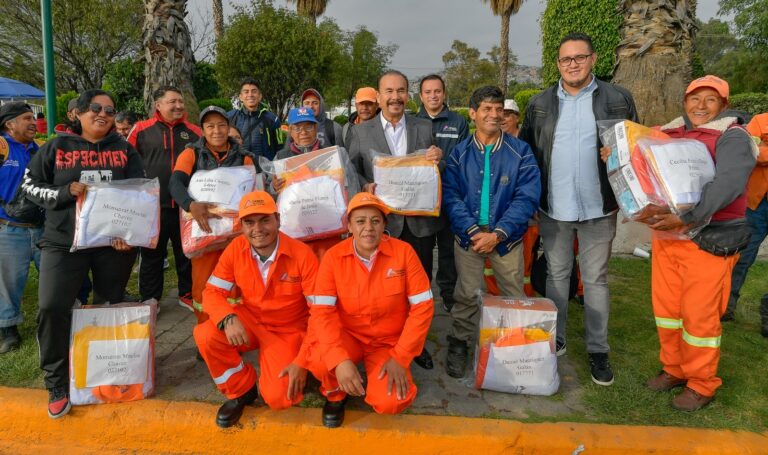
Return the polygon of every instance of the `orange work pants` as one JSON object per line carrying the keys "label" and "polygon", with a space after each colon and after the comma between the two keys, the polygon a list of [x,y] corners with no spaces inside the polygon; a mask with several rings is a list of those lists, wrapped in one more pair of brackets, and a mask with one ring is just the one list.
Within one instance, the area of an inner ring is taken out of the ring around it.
{"label": "orange work pants", "polygon": [[292,400],[288,400],[287,395],[289,379],[287,375],[282,378],[277,378],[281,371],[295,359],[300,349],[305,333],[300,331],[292,332],[276,332],[268,330],[261,325],[245,326],[251,344],[244,346],[233,346],[227,341],[224,331],[219,330],[211,319],[197,325],[194,330],[194,337],[199,350],[208,367],[212,377],[219,390],[230,399],[240,397],[250,390],[257,381],[256,371],[252,365],[242,360],[241,353],[257,349],[259,350],[258,361],[261,374],[258,378],[259,392],[266,404],[272,409],[283,409],[299,403],[304,398],[301,393]]}
{"label": "orange work pants", "polygon": [[730,281],[732,270],[739,256],[719,257],[699,249],[694,242],[687,240],[670,240],[660,239],[654,234],[652,246],[652,303],[661,347],[660,358],[664,371],[676,377],[688,380],[687,386],[704,396],[711,397],[723,381],[716,376],[720,354],[721,325],[720,318],[726,307],[730,292]]}
{"label": "orange work pants", "polygon": [[[356,364],[363,361],[367,377],[367,383],[365,395],[365,400],[378,414],[399,414],[411,405],[417,395],[417,387],[413,381],[410,368],[406,368],[409,387],[406,397],[402,400],[398,399],[393,387],[392,394],[387,394],[387,386],[388,376],[378,379],[382,367],[391,356],[389,352],[393,346],[389,345],[364,344],[342,330],[341,342],[343,347],[349,355],[351,360]],[[346,393],[340,390],[334,371],[328,371],[322,357],[322,353],[313,352],[310,356],[308,369],[321,383],[320,392],[331,401],[341,401],[346,397]],[[318,345],[314,345],[315,350]]]}

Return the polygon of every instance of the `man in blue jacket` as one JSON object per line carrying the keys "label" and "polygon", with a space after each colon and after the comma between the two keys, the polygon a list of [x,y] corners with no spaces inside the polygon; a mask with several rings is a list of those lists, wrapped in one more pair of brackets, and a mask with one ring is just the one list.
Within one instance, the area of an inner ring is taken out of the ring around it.
{"label": "man in blue jacket", "polygon": [[482,287],[485,259],[489,258],[502,295],[523,297],[523,260],[522,237],[528,227],[528,221],[536,211],[540,196],[540,172],[530,147],[524,142],[501,131],[504,108],[504,95],[498,87],[486,86],[478,89],[471,95],[469,113],[476,126],[476,132],[453,149],[448,159],[443,182],[443,203],[457,241],[454,250],[458,278],[454,294],[455,303],[451,311],[452,324],[448,337],[449,346],[446,367],[447,373],[453,377],[464,377],[467,361],[468,343],[477,331],[476,323],[478,308],[475,292]]}
{"label": "man in blue jacket", "polygon": [[280,127],[280,122],[276,115],[268,110],[268,106],[262,103],[262,93],[258,82],[252,78],[245,78],[241,83],[239,98],[241,103],[240,109],[233,109],[227,113],[232,126],[236,127],[240,133],[243,141],[242,147],[246,151],[251,153],[255,158],[255,162],[258,168],[258,157],[263,156],[270,160],[274,159],[275,154],[281,147],[278,134]]}

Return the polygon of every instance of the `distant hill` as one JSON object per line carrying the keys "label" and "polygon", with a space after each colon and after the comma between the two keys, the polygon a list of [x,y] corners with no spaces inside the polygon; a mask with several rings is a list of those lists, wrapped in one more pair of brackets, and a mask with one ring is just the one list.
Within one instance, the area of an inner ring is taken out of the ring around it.
{"label": "distant hill", "polygon": [[517,65],[510,69],[509,78],[510,81],[515,81],[519,83],[530,82],[537,84],[541,84],[542,80],[541,75],[541,68],[535,66]]}

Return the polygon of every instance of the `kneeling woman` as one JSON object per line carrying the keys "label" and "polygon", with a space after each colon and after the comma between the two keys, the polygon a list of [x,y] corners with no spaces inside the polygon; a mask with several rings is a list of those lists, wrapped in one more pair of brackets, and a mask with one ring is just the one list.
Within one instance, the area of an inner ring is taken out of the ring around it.
{"label": "kneeling woman", "polygon": [[[330,249],[323,258],[316,281],[310,312],[310,327],[316,332],[320,342],[313,347],[309,369],[321,382],[321,392],[328,398],[323,410],[323,424],[328,427],[339,427],[343,420],[346,396],[366,396],[365,400],[377,413],[396,414],[407,408],[415,399],[417,388],[412,379],[409,367],[412,360],[422,351],[434,311],[430,282],[413,248],[405,242],[384,235],[388,208],[374,195],[360,192],[350,201],[347,213],[351,237]],[[365,389],[356,365],[363,361],[368,378]]]}

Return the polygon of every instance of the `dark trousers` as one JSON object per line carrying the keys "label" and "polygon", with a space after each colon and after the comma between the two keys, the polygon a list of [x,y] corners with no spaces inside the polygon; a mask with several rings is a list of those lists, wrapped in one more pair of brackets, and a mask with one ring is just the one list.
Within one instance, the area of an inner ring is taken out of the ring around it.
{"label": "dark trousers", "polygon": [[399,239],[408,243],[413,247],[431,283],[432,279],[433,259],[433,251],[436,239],[434,234],[424,237],[417,237],[409,230],[407,222],[405,222]]}
{"label": "dark trousers", "polygon": [[172,245],[178,282],[179,297],[190,292],[192,288],[191,263],[182,251],[179,217],[178,209],[162,208],[161,213],[161,227],[157,247],[153,249],[141,248],[141,262],[139,276],[139,289],[142,301],[154,298],[160,301],[163,293],[164,277],[163,263],[167,252],[167,246],[169,239]]}
{"label": "dark trousers", "polygon": [[69,380],[68,359],[72,310],[76,297],[89,271],[93,274],[93,286],[95,294],[112,303],[121,302],[131,271],[136,254],[136,249],[126,252],[119,252],[110,247],[83,250],[72,253],[64,249],[50,248],[42,248],[38,296],[39,303],[37,336],[40,354],[40,367],[44,372],[44,381],[46,389],[57,386],[66,387]]}
{"label": "dark trousers", "polygon": [[436,275],[436,279],[441,295],[445,301],[448,297],[452,298],[457,279],[457,273],[454,255],[455,236],[448,224],[437,234],[438,262],[438,270]]}

